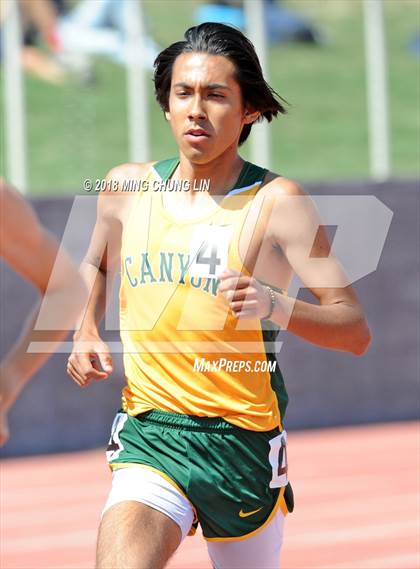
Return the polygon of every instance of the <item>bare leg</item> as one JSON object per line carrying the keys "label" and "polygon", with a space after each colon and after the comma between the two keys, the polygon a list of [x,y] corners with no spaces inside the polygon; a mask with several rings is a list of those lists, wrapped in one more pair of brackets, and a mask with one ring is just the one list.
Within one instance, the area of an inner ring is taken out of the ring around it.
{"label": "bare leg", "polygon": [[116,504],[106,511],[101,522],[98,535],[96,569],[162,569],[181,542],[181,529],[174,521],[164,514],[144,504],[134,501],[125,501]]}

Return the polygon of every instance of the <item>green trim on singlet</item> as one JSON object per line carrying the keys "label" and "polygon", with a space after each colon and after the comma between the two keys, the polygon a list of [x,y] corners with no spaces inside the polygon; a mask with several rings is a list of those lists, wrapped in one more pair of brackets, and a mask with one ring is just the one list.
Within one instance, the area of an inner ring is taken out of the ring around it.
{"label": "green trim on singlet", "polygon": [[[280,413],[281,422],[283,423],[289,399],[283,376],[277,364],[274,372],[270,372],[271,386],[277,397]],[[272,329],[264,330],[263,328],[262,333],[264,342],[274,343],[278,333],[278,329]],[[272,362],[276,361],[276,357],[272,350],[266,350],[266,356],[268,361]]]}
{"label": "green trim on singlet", "polygon": [[[284,422],[286,410],[289,399],[283,376],[277,364],[274,372],[270,372],[271,386],[277,397],[280,413],[280,418],[282,427],[284,430]],[[294,509],[294,494],[290,482],[288,482],[283,495],[287,509],[290,514]],[[278,334],[278,329],[262,329],[263,338],[264,342],[274,343]],[[275,354],[272,350],[266,350],[266,356],[268,361],[277,361]]]}
{"label": "green trim on singlet", "polygon": [[153,166],[154,170],[158,173],[162,180],[168,179],[172,174],[177,166],[179,162],[179,157],[172,158],[163,160],[156,162]]}
{"label": "green trim on singlet", "polygon": [[245,161],[244,165],[241,171],[238,179],[231,191],[237,189],[247,187],[252,185],[263,180],[267,172],[267,169],[258,166],[252,163]]}
{"label": "green trim on singlet", "polygon": [[[263,180],[267,172],[267,169],[258,166],[252,163],[245,161],[238,178],[233,187],[229,192],[238,189],[250,186],[258,182]],[[153,167],[162,180],[167,180],[173,173],[179,163],[179,158],[176,157],[159,161],[154,164]]]}

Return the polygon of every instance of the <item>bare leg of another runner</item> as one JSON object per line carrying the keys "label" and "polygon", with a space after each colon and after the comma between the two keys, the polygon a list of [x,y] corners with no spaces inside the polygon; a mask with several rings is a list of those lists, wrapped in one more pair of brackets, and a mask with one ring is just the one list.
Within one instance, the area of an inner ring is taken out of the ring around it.
{"label": "bare leg of another runner", "polygon": [[162,569],[179,546],[182,536],[180,527],[166,515],[144,504],[133,501],[124,501],[114,505],[105,512],[101,522],[98,536],[96,569]]}

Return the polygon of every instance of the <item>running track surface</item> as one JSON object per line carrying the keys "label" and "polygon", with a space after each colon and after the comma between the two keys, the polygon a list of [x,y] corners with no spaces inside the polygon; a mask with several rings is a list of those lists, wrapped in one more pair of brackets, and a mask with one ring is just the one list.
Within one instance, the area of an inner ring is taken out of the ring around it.
{"label": "running track surface", "polygon": [[[296,512],[288,516],[281,565],[282,569],[420,569],[419,545],[419,491],[420,423],[398,423],[391,424],[288,433],[289,474],[295,488]],[[1,547],[0,568],[36,569],[41,568],[88,569],[93,567],[96,531],[99,515],[108,490],[110,479],[103,452],[95,451],[6,460],[1,463]],[[171,569],[210,569],[203,538],[198,534],[186,539],[167,567]]]}

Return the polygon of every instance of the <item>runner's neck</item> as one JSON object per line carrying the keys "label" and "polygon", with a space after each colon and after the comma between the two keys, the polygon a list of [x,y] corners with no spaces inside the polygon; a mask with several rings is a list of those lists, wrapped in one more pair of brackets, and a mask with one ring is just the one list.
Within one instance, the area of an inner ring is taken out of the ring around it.
{"label": "runner's neck", "polygon": [[[229,160],[219,157],[215,160],[209,163],[201,165],[190,162],[181,154],[180,160],[170,179],[189,180],[191,188],[198,187],[207,180],[209,183],[208,193],[213,196],[223,196],[236,187],[236,185],[246,164],[244,160],[237,154],[233,159]],[[197,193],[191,190],[188,193],[192,200],[196,197]]]}

